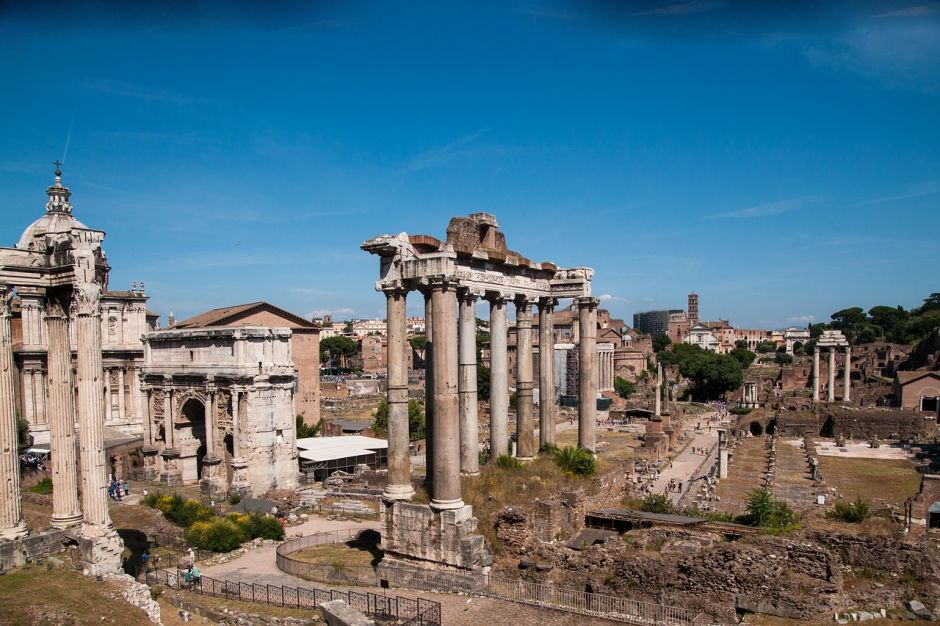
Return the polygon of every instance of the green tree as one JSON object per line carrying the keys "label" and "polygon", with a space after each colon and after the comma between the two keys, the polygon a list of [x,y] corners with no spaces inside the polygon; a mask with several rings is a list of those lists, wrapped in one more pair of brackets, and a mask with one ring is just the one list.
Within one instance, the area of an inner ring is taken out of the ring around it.
{"label": "green tree", "polygon": [[743,372],[740,364],[735,358],[729,355],[720,355],[702,351],[702,353],[690,359],[684,364],[680,366],[680,373],[694,382],[693,396],[697,399],[702,400],[718,399],[731,390],[738,388],[743,383]]}
{"label": "green tree", "polygon": [[652,337],[652,343],[654,351],[658,353],[666,349],[672,342],[671,338],[665,333],[658,333]]}
{"label": "green tree", "polygon": [[342,368],[346,368],[346,359],[351,356],[355,355],[358,349],[357,342],[347,337],[341,336],[335,336],[324,339],[320,342],[320,356],[321,362],[327,363],[328,362]]}
{"label": "green tree", "polygon": [[764,354],[774,352],[776,351],[776,346],[775,342],[771,341],[762,341],[757,345],[756,349],[758,353]]}
{"label": "green tree", "polygon": [[[413,440],[418,439],[423,439],[425,436],[425,423],[424,406],[418,399],[410,398],[408,404],[409,432],[409,438]],[[388,431],[388,405],[386,399],[382,399],[377,407],[375,416],[372,423],[372,428],[378,437],[387,437]]]}
{"label": "green tree", "polygon": [[940,293],[935,292],[925,299],[922,305],[917,311],[919,314],[923,314],[932,311],[940,310]]}
{"label": "green tree", "polygon": [[322,420],[312,425],[308,425],[304,422],[302,414],[298,414],[295,419],[296,435],[297,439],[313,437],[319,436],[322,425]]}
{"label": "green tree", "polygon": [[479,361],[476,368],[477,372],[477,392],[479,400],[486,401],[490,401],[490,385],[491,373],[490,368],[484,367]]}
{"label": "green tree", "polygon": [[797,516],[785,502],[774,499],[770,491],[765,488],[758,488],[749,493],[746,502],[746,512],[742,519],[745,524],[776,530],[782,530],[794,526],[798,520]]}
{"label": "green tree", "polygon": [[[736,343],[736,347],[728,354],[738,361],[742,369],[745,369],[751,365],[756,357],[756,354],[747,349],[746,342],[738,341]],[[737,344],[745,344],[742,346]]]}
{"label": "green tree", "polygon": [[614,386],[615,392],[622,398],[626,399],[631,395],[636,392],[636,385],[633,383],[619,376],[615,376]]}
{"label": "green tree", "polygon": [[860,307],[852,307],[835,312],[831,316],[832,321],[831,326],[834,329],[843,331],[850,343],[855,343],[855,339],[857,330],[868,322],[868,317],[864,310]]}
{"label": "green tree", "polygon": [[807,326],[810,331],[810,335],[811,339],[818,339],[822,335],[823,331],[829,328],[829,325],[825,323],[812,323]]}
{"label": "green tree", "polygon": [[783,353],[777,352],[774,361],[780,365],[790,365],[793,361],[793,357],[785,352]]}
{"label": "green tree", "polygon": [[909,316],[908,312],[901,306],[893,307],[880,305],[871,308],[868,313],[872,323],[879,328],[883,337],[892,338]]}
{"label": "green tree", "polygon": [[416,350],[423,351],[426,349],[427,339],[425,335],[418,335],[409,339],[409,345]]}
{"label": "green tree", "polygon": [[651,493],[644,497],[639,507],[641,511],[652,513],[667,514],[674,513],[674,507],[669,497],[664,494]]}

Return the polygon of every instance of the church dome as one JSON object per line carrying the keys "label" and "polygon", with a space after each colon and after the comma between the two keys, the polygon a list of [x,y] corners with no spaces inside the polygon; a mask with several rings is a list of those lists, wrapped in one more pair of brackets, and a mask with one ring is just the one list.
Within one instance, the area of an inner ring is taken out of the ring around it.
{"label": "church dome", "polygon": [[69,202],[70,196],[70,190],[61,184],[61,171],[56,169],[54,184],[47,189],[49,200],[46,205],[46,214],[35,221],[24,231],[16,247],[22,249],[46,250],[45,236],[49,235],[64,234],[68,233],[73,229],[86,229],[87,227],[76,219],[72,214],[72,206]]}

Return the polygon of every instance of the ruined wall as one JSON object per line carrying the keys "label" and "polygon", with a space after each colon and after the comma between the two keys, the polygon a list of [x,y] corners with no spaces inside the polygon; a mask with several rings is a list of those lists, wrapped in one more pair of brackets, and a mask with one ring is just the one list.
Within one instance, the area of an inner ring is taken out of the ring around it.
{"label": "ruined wall", "polygon": [[819,421],[822,426],[820,431],[823,436],[843,437],[851,439],[892,439],[913,440],[919,438],[926,430],[928,422],[920,415],[895,409],[857,409],[834,406],[822,408],[819,415]]}

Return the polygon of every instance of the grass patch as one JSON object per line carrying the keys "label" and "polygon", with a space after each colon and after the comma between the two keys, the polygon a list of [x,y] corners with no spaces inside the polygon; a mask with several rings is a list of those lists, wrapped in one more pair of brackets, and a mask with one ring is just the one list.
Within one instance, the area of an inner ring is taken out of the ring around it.
{"label": "grass patch", "polygon": [[28,488],[27,490],[34,493],[45,495],[51,494],[53,490],[53,485],[51,477],[46,476],[41,479],[34,485]]}
{"label": "grass patch", "polygon": [[919,491],[921,476],[916,470],[913,463],[907,460],[850,458],[826,456],[820,455],[818,459],[826,482],[838,489],[840,493],[850,497],[860,498],[876,504],[880,500],[887,504],[902,506],[906,499]]}

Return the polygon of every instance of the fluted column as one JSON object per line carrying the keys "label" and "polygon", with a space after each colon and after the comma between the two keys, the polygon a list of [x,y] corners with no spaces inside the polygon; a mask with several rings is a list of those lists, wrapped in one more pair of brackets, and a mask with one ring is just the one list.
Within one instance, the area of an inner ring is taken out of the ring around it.
{"label": "fluted column", "polygon": [[478,412],[476,325],[475,310],[476,296],[468,292],[463,292],[459,298],[459,354],[458,358],[459,368],[459,428],[460,450],[460,469],[463,474],[473,475],[479,474],[479,441]]}
{"label": "fluted column", "polygon": [[20,538],[27,534],[27,529],[23,518],[20,485],[16,414],[14,391],[15,386],[14,373],[12,332],[10,304],[13,296],[12,289],[4,285],[0,285],[0,539],[7,540]]}
{"label": "fluted column", "polygon": [[516,299],[516,432],[517,442],[516,457],[523,460],[528,460],[535,457],[533,387],[533,351],[531,302],[526,298]]}
{"label": "fluted column", "polygon": [[432,460],[434,444],[433,430],[434,426],[434,366],[433,362],[434,356],[434,343],[433,304],[430,290],[423,293],[425,300],[425,435],[425,479],[424,484],[429,494],[433,487],[433,475],[434,469]]}
{"label": "fluted column", "polygon": [[490,463],[495,462],[496,458],[508,454],[508,404],[509,400],[508,381],[507,326],[507,300],[501,296],[492,296],[490,300]]}
{"label": "fluted column", "polygon": [[579,445],[595,453],[596,445],[596,397],[597,393],[594,373],[596,346],[596,309],[598,301],[592,297],[582,297],[577,299],[579,314]]}
{"label": "fluted column", "polygon": [[661,407],[662,385],[663,371],[662,364],[659,362],[657,369],[657,378],[655,386],[655,416],[661,416]]}
{"label": "fluted column", "polygon": [[406,290],[396,290],[385,291],[387,302],[387,395],[388,417],[388,481],[383,495],[386,501],[410,499],[414,493],[410,475],[410,440],[408,406],[408,400],[406,318]]}
{"label": "fluted column", "polygon": [[540,357],[539,378],[539,415],[540,449],[550,444],[554,445],[556,440],[554,399],[555,395],[554,366],[554,353],[553,310],[556,302],[551,298],[540,298],[539,303],[539,353]]}
{"label": "fluted column", "polygon": [[76,317],[77,363],[79,398],[79,434],[81,457],[81,476],[83,519],[86,525],[110,529],[111,521],[108,509],[106,457],[104,439],[104,417],[103,410],[100,311],[100,287],[92,283],[75,285],[73,292],[73,308]]}
{"label": "fluted column", "polygon": [[76,416],[69,331],[68,300],[60,293],[49,293],[46,310],[49,422],[52,458],[53,506],[52,527],[64,528],[76,525],[82,521],[82,512],[79,499],[75,428]]}
{"label": "fluted column", "polygon": [[431,287],[434,342],[433,373],[434,391],[432,464],[433,468],[433,490],[430,506],[436,510],[456,509],[464,506],[461,496],[458,383],[458,362],[457,303],[455,285],[439,281]]}
{"label": "fluted column", "polygon": [[851,362],[851,347],[847,345],[845,349],[844,385],[843,401],[847,403],[851,401],[851,371],[852,367]]}
{"label": "fluted column", "polygon": [[813,401],[815,402],[819,401],[819,379],[820,359],[819,355],[820,347],[818,345],[814,346],[813,359],[812,379]]}
{"label": "fluted column", "polygon": [[118,368],[118,394],[119,418],[124,421],[127,421],[128,417],[126,408],[125,387],[125,368],[123,367]]}
{"label": "fluted column", "polygon": [[830,346],[829,351],[828,382],[827,398],[828,402],[835,402],[835,369],[836,365],[835,356],[835,346]]}

